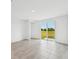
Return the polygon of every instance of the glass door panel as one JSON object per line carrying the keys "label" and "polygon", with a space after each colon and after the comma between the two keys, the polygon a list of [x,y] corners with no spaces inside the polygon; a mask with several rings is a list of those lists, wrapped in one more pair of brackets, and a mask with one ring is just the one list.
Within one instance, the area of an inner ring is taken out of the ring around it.
{"label": "glass door panel", "polygon": [[41,37],[44,41],[47,37],[47,30],[46,23],[42,23],[41,26]]}

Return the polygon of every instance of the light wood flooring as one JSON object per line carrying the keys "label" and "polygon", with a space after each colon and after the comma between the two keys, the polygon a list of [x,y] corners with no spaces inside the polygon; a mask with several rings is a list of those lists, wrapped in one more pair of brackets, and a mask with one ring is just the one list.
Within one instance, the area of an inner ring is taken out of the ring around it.
{"label": "light wood flooring", "polygon": [[68,59],[67,57],[68,53],[67,55],[68,50],[68,46],[66,45],[61,44],[57,43],[54,41],[50,41],[36,40],[26,40],[17,42],[11,44],[11,59]]}

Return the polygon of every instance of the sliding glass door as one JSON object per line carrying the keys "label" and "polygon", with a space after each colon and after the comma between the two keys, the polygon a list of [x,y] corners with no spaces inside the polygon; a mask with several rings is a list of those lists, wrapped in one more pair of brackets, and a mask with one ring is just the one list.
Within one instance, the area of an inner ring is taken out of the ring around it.
{"label": "sliding glass door", "polygon": [[51,40],[55,39],[55,21],[51,20],[45,20],[41,22],[41,39],[44,40]]}

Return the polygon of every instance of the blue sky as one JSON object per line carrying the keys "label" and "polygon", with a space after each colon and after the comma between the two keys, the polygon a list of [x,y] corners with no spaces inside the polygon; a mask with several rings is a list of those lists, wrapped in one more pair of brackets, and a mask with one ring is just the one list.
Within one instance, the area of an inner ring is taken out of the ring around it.
{"label": "blue sky", "polygon": [[42,22],[41,23],[41,28],[48,28],[46,27],[50,28],[54,28],[55,30],[55,21],[51,20],[46,20]]}

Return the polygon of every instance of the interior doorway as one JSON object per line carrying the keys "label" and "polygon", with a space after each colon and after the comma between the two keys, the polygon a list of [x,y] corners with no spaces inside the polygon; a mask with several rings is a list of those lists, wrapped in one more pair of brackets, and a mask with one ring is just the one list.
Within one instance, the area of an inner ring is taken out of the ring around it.
{"label": "interior doorway", "polygon": [[51,40],[55,39],[55,21],[53,20],[45,20],[41,22],[41,39],[44,40]]}

